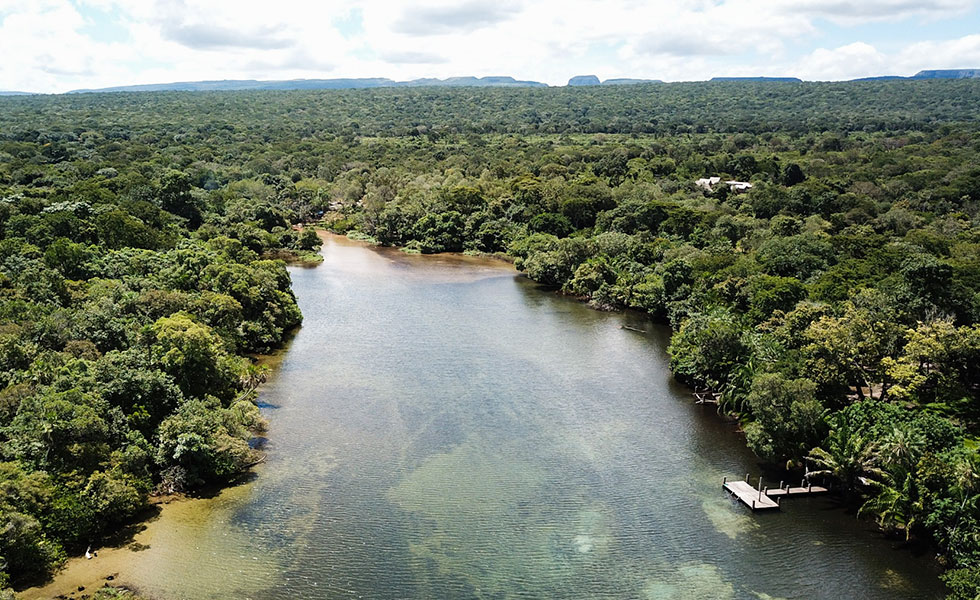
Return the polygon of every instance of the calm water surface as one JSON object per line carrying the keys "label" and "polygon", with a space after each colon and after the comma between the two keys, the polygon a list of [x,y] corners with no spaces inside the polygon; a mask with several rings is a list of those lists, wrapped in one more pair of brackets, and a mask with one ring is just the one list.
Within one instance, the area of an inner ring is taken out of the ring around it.
{"label": "calm water surface", "polygon": [[620,328],[624,324],[651,329],[635,316],[601,313],[541,290],[505,265],[458,258],[412,257],[330,237],[324,248],[324,265],[290,271],[305,321],[261,398],[270,422],[269,460],[256,479],[169,521],[129,580],[161,598],[621,598],[625,599],[832,598],[937,598],[942,595],[931,563],[897,549],[824,499],[789,500],[780,513],[752,515],[721,492],[721,479],[757,469],[741,438],[670,379],[663,331],[640,334]]}

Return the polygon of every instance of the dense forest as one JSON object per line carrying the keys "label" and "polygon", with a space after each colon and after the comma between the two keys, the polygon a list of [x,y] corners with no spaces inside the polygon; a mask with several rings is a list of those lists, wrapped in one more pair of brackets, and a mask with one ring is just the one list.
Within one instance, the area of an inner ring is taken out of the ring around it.
{"label": "dense forest", "polygon": [[[719,410],[738,419],[749,445],[764,462],[836,479],[845,501],[895,535],[934,545],[945,566],[951,598],[974,598],[980,591],[980,182],[980,81],[887,81],[839,84],[732,82],[571,89],[451,89],[127,94],[0,98],[0,503],[0,552],[12,583],[36,577],[139,512],[153,491],[183,491],[234,476],[254,459],[247,440],[262,423],[252,399],[263,374],[247,357],[277,346],[300,320],[283,260],[302,257],[320,244],[305,222],[415,252],[466,251],[507,255],[528,277],[604,309],[634,308],[672,326],[671,361],[676,377],[718,400]],[[724,180],[751,182],[751,190],[736,194]],[[693,182],[712,175],[723,181],[705,188]]]}

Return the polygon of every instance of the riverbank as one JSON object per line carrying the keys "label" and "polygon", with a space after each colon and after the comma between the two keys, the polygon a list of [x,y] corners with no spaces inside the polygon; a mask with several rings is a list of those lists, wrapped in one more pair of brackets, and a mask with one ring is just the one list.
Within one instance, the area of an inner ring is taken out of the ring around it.
{"label": "riverbank", "polygon": [[[51,580],[41,585],[23,589],[18,593],[20,600],[42,600],[62,596],[77,598],[108,583],[132,588],[141,593],[147,593],[139,586],[155,571],[167,571],[166,567],[154,566],[176,551],[180,553],[181,545],[199,536],[205,522],[205,515],[212,515],[219,520],[227,520],[231,516],[222,513],[247,498],[250,488],[265,465],[255,464],[235,482],[223,487],[214,486],[204,498],[180,495],[152,498],[146,519],[129,525],[130,533],[120,536],[117,543],[93,549],[98,555],[89,561],[82,556],[71,557]],[[510,263],[497,257],[447,253],[423,256],[404,253],[392,248],[374,247],[368,242],[355,240],[318,229],[321,239],[342,246],[371,247],[374,256],[407,269],[415,269],[429,277],[439,271],[443,281],[474,281],[484,277],[516,272]],[[285,340],[284,347],[270,354],[252,356],[255,364],[269,369],[270,379],[274,378],[288,351],[294,333]],[[316,268],[323,262],[319,261],[297,261],[290,263],[293,268]],[[271,408],[261,400],[264,384],[259,389],[259,407],[265,409]]]}
{"label": "riverbank", "polygon": [[372,238],[364,236],[353,236],[345,234],[339,234],[323,228],[317,228],[317,234],[323,242],[331,241],[341,244],[368,248],[392,260],[400,260],[400,256],[415,259],[408,261],[412,264],[422,264],[415,261],[435,261],[436,265],[483,266],[497,266],[501,268],[516,271],[514,267],[514,258],[504,253],[462,252],[444,252],[428,254],[424,254],[417,251],[407,251],[402,247],[385,246]]}
{"label": "riverbank", "polygon": [[172,503],[134,540],[149,547],[126,551],[118,579],[155,598],[261,598],[269,600],[332,597],[487,597],[491,596],[652,598],[855,597],[883,600],[906,594],[931,599],[940,597],[925,565],[891,546],[821,499],[802,499],[788,505],[783,516],[761,520],[730,504],[719,487],[723,476],[752,469],[754,460],[731,425],[709,417],[714,410],[690,402],[689,391],[670,378],[666,353],[667,331],[654,326],[643,336],[622,326],[637,326],[639,315],[601,313],[570,299],[546,292],[504,262],[461,256],[416,256],[325,235],[325,264],[315,269],[292,268],[293,287],[306,319],[259,396],[269,422],[269,461],[256,478],[208,499]]}
{"label": "riverbank", "polygon": [[[141,519],[130,524],[109,538],[106,545],[93,547],[95,557],[73,556],[45,583],[17,590],[19,600],[47,600],[53,598],[80,598],[107,584],[132,590],[143,598],[148,594],[140,587],[147,574],[155,571],[155,565],[195,536],[208,520],[229,518],[223,513],[247,497],[250,487],[262,471],[267,454],[263,455],[231,481],[224,484],[213,484],[190,495],[170,494],[151,497]],[[283,347],[268,354],[250,356],[256,366],[267,368],[270,378],[274,376],[287,351],[289,343],[296,332],[292,332],[283,342]],[[315,266],[320,263],[307,263],[295,264],[300,267]],[[267,438],[255,438],[264,445]],[[256,390],[260,396],[264,383]],[[259,399],[258,404],[261,410],[264,404]]]}
{"label": "riverbank", "polygon": [[78,598],[108,584],[133,590],[140,595],[155,597],[154,592],[143,587],[147,579],[155,579],[154,574],[171,574],[175,577],[193,578],[193,572],[181,573],[167,562],[167,558],[176,555],[187,554],[185,548],[194,543],[201,530],[216,523],[225,522],[230,518],[229,509],[247,498],[254,481],[261,473],[262,465],[256,465],[250,470],[254,475],[230,486],[215,490],[210,497],[175,496],[152,503],[150,517],[131,526],[131,532],[112,546],[94,547],[95,557],[91,559],[80,556],[70,558],[48,583],[18,591],[18,600],[46,600],[63,597]]}

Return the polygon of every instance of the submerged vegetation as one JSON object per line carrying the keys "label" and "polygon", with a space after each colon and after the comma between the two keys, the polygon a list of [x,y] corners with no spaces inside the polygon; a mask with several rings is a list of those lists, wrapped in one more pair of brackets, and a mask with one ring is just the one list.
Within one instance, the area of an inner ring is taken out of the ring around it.
{"label": "submerged vegetation", "polygon": [[[976,440],[980,424],[980,125],[975,108],[978,82],[901,81],[840,84],[722,83],[549,90],[390,90],[319,92],[100,95],[0,99],[0,360],[3,364],[0,398],[0,551],[15,579],[39,574],[138,510],[152,489],[179,490],[232,476],[253,459],[246,440],[261,421],[249,396],[262,375],[242,356],[274,347],[300,319],[281,258],[317,249],[316,234],[289,225],[318,220],[331,229],[419,252],[466,251],[508,254],[529,277],[603,308],[632,307],[672,326],[671,363],[677,378],[717,396],[721,410],[740,418],[750,447],[767,463],[814,470],[839,481],[847,498],[887,529],[935,544],[950,569],[945,576],[954,598],[973,598],[980,590],[980,467]],[[746,194],[694,186],[694,180],[715,175],[754,184]]]}

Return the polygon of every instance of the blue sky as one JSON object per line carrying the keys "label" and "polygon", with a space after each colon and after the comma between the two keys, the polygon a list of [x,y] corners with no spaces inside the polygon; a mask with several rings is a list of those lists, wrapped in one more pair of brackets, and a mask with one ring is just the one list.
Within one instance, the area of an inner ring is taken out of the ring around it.
{"label": "blue sky", "polygon": [[791,75],[813,80],[835,80],[882,74],[910,75],[923,68],[980,68],[980,0],[767,0],[476,0],[360,1],[256,0],[0,0],[0,53],[7,58],[0,65],[0,90],[55,92],[102,86],[210,79],[264,79],[366,77],[401,78],[506,75],[560,85],[576,74],[597,74],[600,78],[633,77],[672,81],[705,79],[720,75]]}

